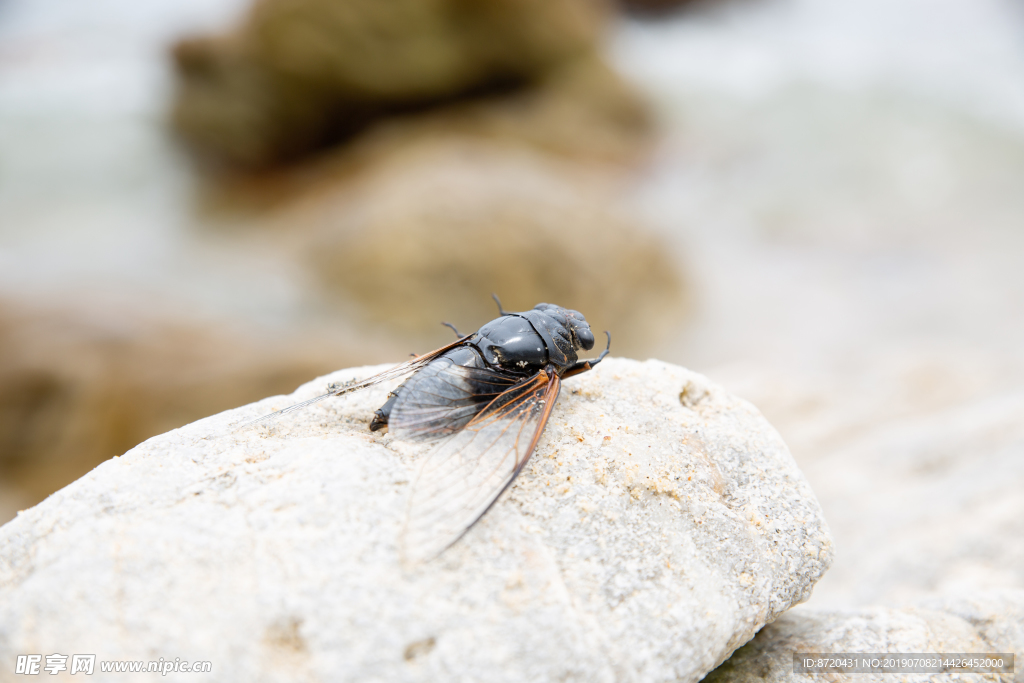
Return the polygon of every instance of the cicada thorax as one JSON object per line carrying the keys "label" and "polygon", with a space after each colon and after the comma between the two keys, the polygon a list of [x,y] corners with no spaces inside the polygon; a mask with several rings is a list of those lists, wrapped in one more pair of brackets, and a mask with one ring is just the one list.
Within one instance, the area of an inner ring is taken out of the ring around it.
{"label": "cicada thorax", "polygon": [[488,363],[514,372],[535,372],[543,368],[549,361],[549,351],[547,342],[534,326],[526,314],[513,314],[500,317],[484,325],[471,339],[469,343],[478,348]]}

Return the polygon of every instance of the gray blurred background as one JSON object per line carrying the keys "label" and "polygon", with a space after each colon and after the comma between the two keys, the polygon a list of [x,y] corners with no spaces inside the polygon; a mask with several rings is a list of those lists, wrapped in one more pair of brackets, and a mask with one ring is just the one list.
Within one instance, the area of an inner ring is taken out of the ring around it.
{"label": "gray blurred background", "polygon": [[836,536],[837,563],[816,590],[814,604],[900,603],[935,593],[1024,586],[1024,154],[1024,6],[1011,0],[746,0],[680,3],[635,0],[627,8],[582,0],[149,0],[0,0],[0,522],[150,436],[350,365],[397,361],[450,339],[441,319],[471,331],[494,316],[492,290],[513,310],[548,301],[582,310],[596,329],[612,331],[614,355],[656,357],[697,369],[758,406],[780,431],[817,492]]}

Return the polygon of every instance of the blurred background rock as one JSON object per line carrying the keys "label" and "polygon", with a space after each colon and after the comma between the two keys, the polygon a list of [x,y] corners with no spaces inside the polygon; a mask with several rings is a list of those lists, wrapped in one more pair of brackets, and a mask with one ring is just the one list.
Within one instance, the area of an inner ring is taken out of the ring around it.
{"label": "blurred background rock", "polygon": [[507,104],[500,95],[487,98],[506,108],[527,109],[534,121],[505,116],[511,124],[532,128],[545,125],[544,117],[558,116],[544,99],[561,99],[561,105],[613,118],[625,111],[625,125],[635,127],[644,110],[625,93],[625,86],[599,62],[596,50],[605,22],[603,7],[592,0],[405,0],[383,3],[372,0],[260,0],[254,3],[242,24],[226,35],[183,40],[174,51],[181,82],[174,109],[174,124],[201,150],[235,165],[260,166],[291,159],[351,135],[384,116],[442,105],[462,98],[527,89],[541,102],[524,102],[522,96]]}
{"label": "blurred background rock", "polygon": [[811,605],[832,609],[909,604],[954,591],[1022,589],[1024,560],[1012,540],[1024,537],[1024,459],[1020,459],[1024,362],[1024,16],[1015,0],[747,0],[683,3],[674,11],[618,17],[611,7],[579,0],[539,2],[247,0],[105,1],[9,0],[0,5],[0,513],[3,519],[151,434],[294,385],[320,372],[357,363],[396,361],[451,338],[440,319],[470,331],[493,316],[491,290],[517,309],[544,299],[580,308],[599,330],[612,330],[614,354],[659,357],[706,373],[756,404],[779,429],[817,492],[836,537],[837,561],[817,589]]}

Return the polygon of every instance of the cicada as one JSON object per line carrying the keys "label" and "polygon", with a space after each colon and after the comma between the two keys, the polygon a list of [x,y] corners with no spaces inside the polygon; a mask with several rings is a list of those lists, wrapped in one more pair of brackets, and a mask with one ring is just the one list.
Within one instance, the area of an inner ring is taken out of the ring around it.
{"label": "cicada", "polygon": [[586,319],[577,311],[544,302],[525,312],[505,312],[495,295],[500,315],[472,334],[462,335],[449,323],[458,338],[455,342],[363,380],[327,387],[329,392],[248,423],[257,424],[333,396],[339,396],[408,375],[375,413],[368,427],[372,432],[387,428],[395,438],[412,442],[432,442],[413,483],[401,548],[406,561],[429,561],[459,540],[486,514],[526,466],[544,430],[559,395],[562,380],[591,369],[605,358],[610,348],[610,333],[606,332],[608,344],[596,359],[580,360],[577,352],[591,350],[596,340]]}

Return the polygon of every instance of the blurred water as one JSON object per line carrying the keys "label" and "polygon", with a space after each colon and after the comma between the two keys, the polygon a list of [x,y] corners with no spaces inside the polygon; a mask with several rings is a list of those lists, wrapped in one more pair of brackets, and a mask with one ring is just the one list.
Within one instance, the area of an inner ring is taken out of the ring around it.
{"label": "blurred water", "polygon": [[10,1],[0,5],[0,294],[63,299],[69,296],[116,297],[175,302],[194,313],[281,316],[300,299],[294,273],[254,240],[245,245],[200,232],[194,206],[192,174],[187,160],[167,131],[166,118],[174,80],[167,51],[172,40],[191,32],[213,30],[231,25],[247,4],[243,1],[134,3],[116,0],[87,4],[62,0]]}
{"label": "blurred water", "polygon": [[808,0],[765,0],[709,4],[702,13],[691,13],[672,22],[627,26],[617,38],[615,50],[620,64],[667,103],[678,102],[696,91],[752,102],[797,83],[853,93],[882,86],[895,88],[905,94],[926,96],[939,106],[946,105],[1019,127],[1024,116],[1024,85],[1021,78],[1023,8],[1013,0],[866,0],[858,3]]}
{"label": "blurred water", "polygon": [[624,26],[612,48],[618,65],[657,99],[672,136],[642,191],[642,201],[685,245],[702,290],[700,317],[684,347],[689,362],[706,367],[742,358],[785,359],[796,365],[832,361],[909,338],[978,343],[1013,354],[1022,342],[1024,283],[1019,274],[1024,216],[1024,23],[1017,3],[959,1],[833,3],[794,0],[719,4],[668,23]]}

